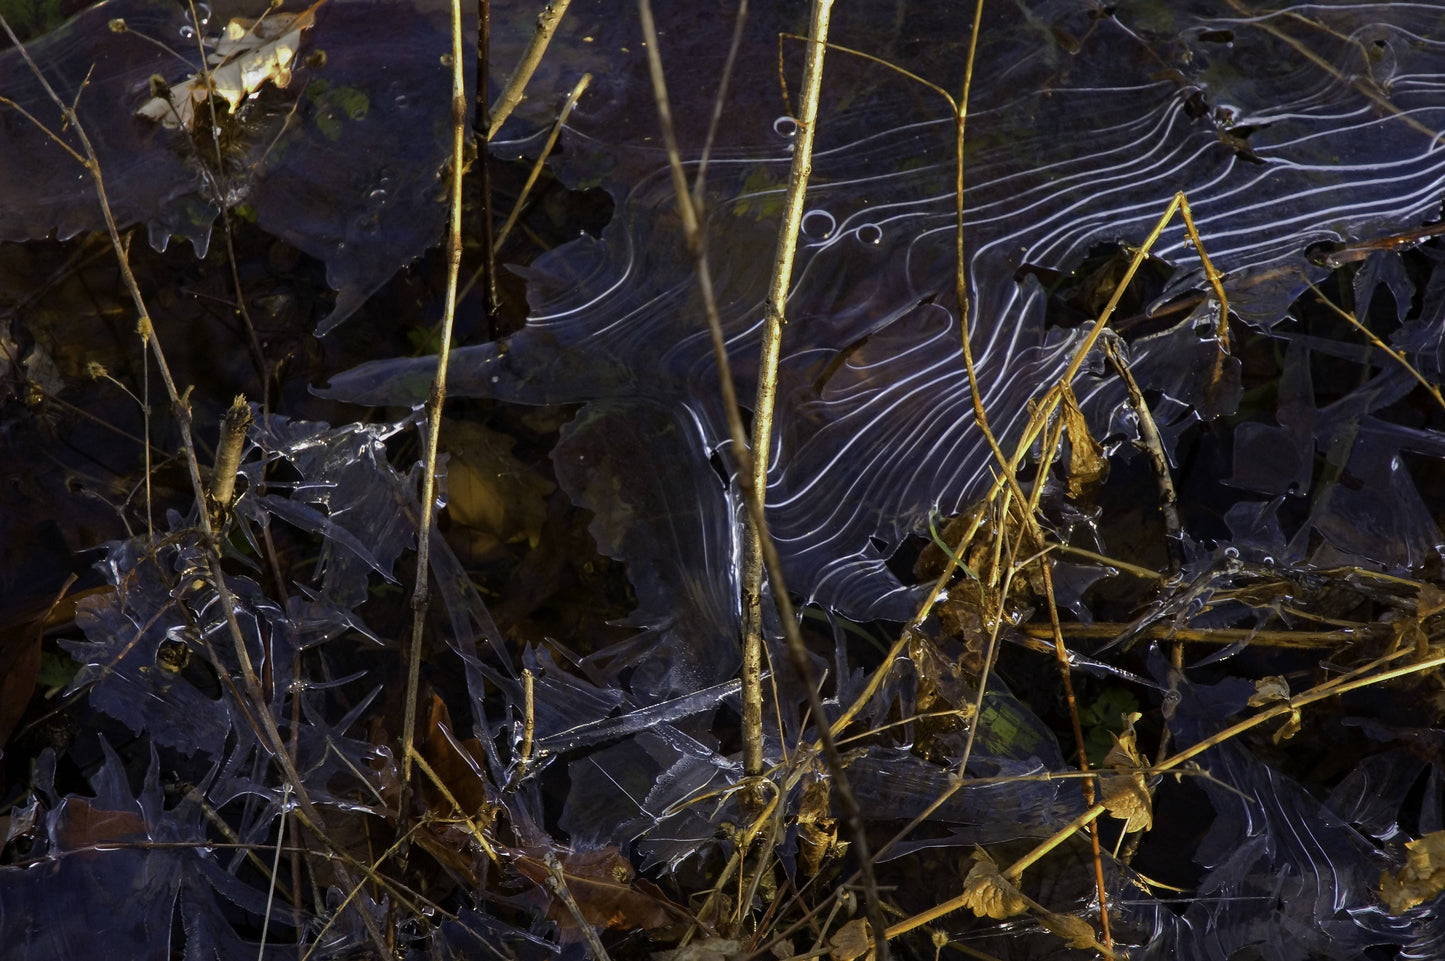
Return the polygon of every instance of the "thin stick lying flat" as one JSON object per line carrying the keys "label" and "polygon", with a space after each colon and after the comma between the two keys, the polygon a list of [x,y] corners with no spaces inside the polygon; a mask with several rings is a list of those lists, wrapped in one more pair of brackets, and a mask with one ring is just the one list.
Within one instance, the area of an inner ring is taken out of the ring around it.
{"label": "thin stick lying flat", "polygon": [[563,127],[580,97],[592,80],[591,73],[585,73],[578,81],[564,103],[552,127],[551,131],[530,172],[507,219],[493,241],[492,252],[494,256],[498,253],[520,216],[531,190],[537,181],[546,162],[553,150]]}
{"label": "thin stick lying flat", "polygon": [[1178,571],[1184,564],[1182,527],[1178,509],[1178,499],[1160,434],[1142,392],[1119,346],[1119,338],[1110,332],[1102,341],[1103,350],[1123,382],[1138,418],[1140,441],[1155,471],[1160,495],[1160,509],[1165,525],[1165,545],[1171,570]]}

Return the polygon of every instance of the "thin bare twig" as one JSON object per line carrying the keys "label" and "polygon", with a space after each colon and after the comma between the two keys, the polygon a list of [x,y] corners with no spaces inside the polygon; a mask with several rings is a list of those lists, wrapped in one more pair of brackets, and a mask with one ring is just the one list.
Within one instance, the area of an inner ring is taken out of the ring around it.
{"label": "thin bare twig", "polygon": [[417,702],[424,630],[429,602],[429,557],[436,497],[436,468],[458,289],[461,255],[462,184],[465,168],[465,131],[468,108],[463,67],[461,0],[452,0],[452,50],[453,86],[451,104],[453,143],[450,173],[450,222],[447,243],[447,280],[437,368],[426,405],[427,431],[418,524],[417,567],[412,599],[413,614],[402,738],[402,798],[399,807],[399,829],[405,834],[414,748]]}
{"label": "thin bare twig", "polygon": [[504,87],[503,91],[491,109],[491,123],[487,133],[487,141],[492,140],[515,108],[521,102],[525,88],[541,59],[555,31],[571,0],[554,0],[545,7],[538,18],[534,37]]}
{"label": "thin bare twig", "polygon": [[553,125],[549,135],[528,176],[508,217],[493,242],[493,255],[499,252],[511,230],[520,216],[527,199],[556,143],[563,127],[582,94],[593,79],[591,73],[585,73],[578,81],[564,103]]}
{"label": "thin bare twig", "polygon": [[[765,325],[758,363],[758,378],[750,446],[752,458],[752,486],[758,502],[764,505],[782,334],[786,319],[786,305],[809,178],[832,0],[815,0],[810,30],[789,180],[785,196],[766,308]],[[763,564],[762,534],[758,523],[747,524],[742,558],[744,639],[742,714],[745,773],[755,776],[763,772],[761,683],[763,652],[761,604]],[[774,595],[782,593],[781,585],[774,583]],[[824,716],[817,716],[820,725],[825,723]]]}
{"label": "thin bare twig", "polygon": [[1178,509],[1178,498],[1172,479],[1172,475],[1159,432],[1142,392],[1120,349],[1118,337],[1110,332],[1102,340],[1103,351],[1123,382],[1138,417],[1140,437],[1139,444],[1145,451],[1155,471],[1160,496],[1159,505],[1165,526],[1165,545],[1171,571],[1179,571],[1184,564],[1182,527]]}

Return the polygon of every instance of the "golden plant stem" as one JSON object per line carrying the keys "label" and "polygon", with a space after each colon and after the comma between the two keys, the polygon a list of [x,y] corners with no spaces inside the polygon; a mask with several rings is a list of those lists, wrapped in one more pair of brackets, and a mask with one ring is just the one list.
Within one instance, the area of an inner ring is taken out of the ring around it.
{"label": "golden plant stem", "polygon": [[525,88],[541,59],[571,1],[567,0],[555,0],[545,6],[538,18],[533,38],[491,110],[491,123],[486,139],[490,142],[523,98]]}
{"label": "golden plant stem", "polygon": [[[818,720],[820,747],[832,781],[844,820],[854,837],[854,850],[862,864],[860,871],[870,919],[882,930],[882,915],[868,842],[860,810],[848,780],[813,677],[792,603],[784,582],[781,559],[767,531],[761,485],[756,484],[749,457],[708,268],[705,234],[701,226],[702,173],[690,195],[676,143],[655,26],[648,0],[639,0],[639,12],[648,49],[648,62],[679,209],[689,250],[698,272],[698,281],[718,366],[721,389],[738,467],[738,482],[748,514],[748,531],[755,531],[762,565],[768,572],[791,663],[803,685],[811,715]],[[814,9],[812,55],[821,60],[831,0],[819,0]],[[739,866],[744,844],[726,868],[730,872]],[[759,710],[757,727],[759,754],[761,745],[761,718]],[[887,961],[887,945],[880,947],[880,961]],[[821,74],[821,63],[812,63],[811,72]],[[736,47],[742,31],[735,28],[733,42]],[[735,51],[729,51],[728,64],[733,63]]]}
{"label": "golden plant stem", "polygon": [[402,769],[402,795],[399,807],[398,828],[405,835],[415,737],[417,701],[424,630],[429,602],[429,556],[436,496],[436,465],[457,296],[462,249],[461,230],[465,129],[468,108],[463,67],[461,0],[452,0],[452,48],[453,88],[450,106],[453,134],[453,148],[450,175],[450,221],[447,242],[447,280],[437,368],[426,405],[427,431],[417,533],[417,569],[411,601],[413,614],[401,749]]}
{"label": "golden plant stem", "polygon": [[[792,160],[766,307],[765,325],[758,366],[758,378],[750,449],[752,456],[751,482],[757,503],[764,506],[782,334],[786,319],[786,304],[811,169],[812,154],[832,0],[814,0]],[[762,737],[762,672],[763,650],[761,604],[763,564],[760,527],[750,517],[744,534],[743,567],[744,662],[742,676],[742,716],[745,774],[759,776],[764,768]]]}
{"label": "golden plant stem", "polygon": [[1391,347],[1382,340],[1350,311],[1345,311],[1328,299],[1315,284],[1311,283],[1307,285],[1320,301],[1362,333],[1375,347],[1389,356],[1398,363],[1419,383],[1427,390],[1438,405],[1445,410],[1445,399],[1438,386],[1423,376],[1409,360],[1403,352]]}

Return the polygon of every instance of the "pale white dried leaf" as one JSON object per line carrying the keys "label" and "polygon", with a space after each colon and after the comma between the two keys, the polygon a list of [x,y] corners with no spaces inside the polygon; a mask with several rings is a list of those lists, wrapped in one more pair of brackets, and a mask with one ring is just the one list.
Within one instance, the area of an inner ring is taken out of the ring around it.
{"label": "pale white dried leaf", "polygon": [[322,0],[305,11],[297,13],[274,13],[258,22],[237,18],[228,23],[207,62],[211,65],[208,78],[199,74],[171,87],[164,95],[152,97],[136,113],[173,129],[194,127],[196,110],[211,94],[224,99],[233,111],[247,97],[269,81],[282,88],[290,83],[292,65],[299,49],[303,32],[314,24],[314,12]]}

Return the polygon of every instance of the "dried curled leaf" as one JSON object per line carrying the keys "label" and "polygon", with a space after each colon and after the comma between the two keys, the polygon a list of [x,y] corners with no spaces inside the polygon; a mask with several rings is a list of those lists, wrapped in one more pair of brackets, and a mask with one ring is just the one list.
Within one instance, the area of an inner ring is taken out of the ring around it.
{"label": "dried curled leaf", "polygon": [[1246,704],[1252,707],[1268,706],[1280,701],[1288,702],[1290,698],[1290,692],[1287,679],[1282,676],[1276,675],[1262,678],[1255,682],[1255,694],[1250,697]]}
{"label": "dried curled leaf", "polygon": [[[1270,706],[1280,703],[1291,703],[1288,681],[1281,675],[1263,677],[1255,683],[1256,693],[1249,698],[1247,705],[1254,707]],[[1273,742],[1277,744],[1292,737],[1301,729],[1302,723],[1300,710],[1291,706],[1290,716],[1272,735]]]}
{"label": "dried curled leaf", "polygon": [[838,855],[837,820],[831,816],[829,782],[820,776],[810,776],[804,789],[797,817],[797,838],[800,870],[807,877],[815,876],[828,857]]}
{"label": "dried curled leaf", "polygon": [[1112,817],[1126,821],[1124,829],[1127,834],[1147,830],[1152,826],[1152,801],[1143,774],[1131,774],[1101,777],[1101,800]]}
{"label": "dried curled leaf", "polygon": [[1379,887],[1380,896],[1393,914],[1400,914],[1435,897],[1445,890],[1445,831],[1436,831],[1406,843],[1407,860],[1405,865],[1396,875],[1382,874]]}
{"label": "dried curled leaf", "polygon": [[1429,617],[1445,609],[1445,590],[1430,584],[1421,584],[1418,591],[1416,616],[1422,619]]}
{"label": "dried curled leaf", "polygon": [[978,916],[1001,920],[1026,912],[1029,902],[1016,886],[1002,875],[994,861],[981,849],[976,849],[973,856],[975,863],[964,880],[963,903]]}
{"label": "dried curled leaf", "polygon": [[1143,716],[1136,711],[1123,715],[1125,730],[1120,734],[1111,734],[1115,743],[1104,758],[1103,767],[1115,770],[1118,774],[1101,776],[1101,800],[1112,817],[1126,821],[1125,832],[1130,833],[1147,830],[1152,826],[1152,800],[1142,768],[1146,767],[1137,748],[1137,737],[1132,725]]}
{"label": "dried curled leaf", "polygon": [[1070,447],[1067,488],[1069,497],[1077,499],[1082,496],[1086,490],[1099,484],[1108,473],[1108,462],[1103,453],[1103,449],[1090,433],[1086,419],[1071,388],[1065,385],[1061,407]]}

